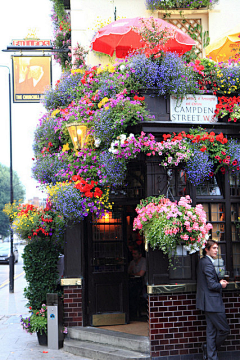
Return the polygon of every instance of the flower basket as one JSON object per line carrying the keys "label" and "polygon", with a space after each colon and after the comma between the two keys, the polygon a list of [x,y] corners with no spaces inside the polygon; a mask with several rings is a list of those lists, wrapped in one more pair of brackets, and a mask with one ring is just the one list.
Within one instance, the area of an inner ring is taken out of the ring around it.
{"label": "flower basket", "polygon": [[37,337],[38,339],[39,345],[46,346],[48,345],[48,340],[47,335],[43,330],[42,334],[39,330],[37,333]]}
{"label": "flower basket", "polygon": [[136,209],[138,215],[134,220],[133,226],[135,230],[139,230],[145,234],[145,238],[152,248],[156,248],[162,250],[164,254],[167,254],[171,264],[171,257],[176,251],[177,246],[183,244],[184,248],[191,254],[200,250],[208,239],[208,232],[213,226],[206,221],[206,214],[201,203],[193,207],[190,205],[191,201],[190,196],[185,197],[181,197],[179,203],[172,202],[162,196],[156,197],[150,197],[144,200],[142,200]]}

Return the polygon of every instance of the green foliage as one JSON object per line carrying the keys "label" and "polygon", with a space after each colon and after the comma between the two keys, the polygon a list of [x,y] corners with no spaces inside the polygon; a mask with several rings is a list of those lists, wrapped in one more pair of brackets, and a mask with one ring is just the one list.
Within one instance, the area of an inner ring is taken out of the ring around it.
{"label": "green foliage", "polygon": [[51,293],[56,292],[57,286],[58,275],[57,268],[57,264],[60,253],[59,248],[54,243],[47,239],[39,239],[31,242],[25,246],[23,254],[24,265],[23,267],[28,285],[24,290],[24,294],[28,301],[28,305],[34,309],[40,309],[43,303],[46,303],[46,299],[47,293]]}
{"label": "green foliage", "polygon": [[[24,330],[31,334],[35,332],[40,332],[41,335],[43,332],[47,333],[47,308],[45,304],[42,304],[42,305],[40,310],[33,310],[30,316],[29,316],[25,318],[21,318],[20,322]],[[30,309],[31,311],[31,306]]]}
{"label": "green foliage", "polygon": [[[3,209],[5,205],[6,204],[10,202],[10,169],[6,166],[0,164],[0,234],[4,237],[8,235],[9,229],[9,220],[6,214],[3,213]],[[13,192],[14,200],[18,200],[22,199],[23,200],[25,196],[25,191],[24,187],[21,183],[20,179],[15,171],[13,171]]]}

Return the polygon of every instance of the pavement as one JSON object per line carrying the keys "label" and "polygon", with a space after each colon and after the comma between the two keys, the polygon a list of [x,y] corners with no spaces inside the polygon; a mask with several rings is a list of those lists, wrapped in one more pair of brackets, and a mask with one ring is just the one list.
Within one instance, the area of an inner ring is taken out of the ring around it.
{"label": "pavement", "polygon": [[25,316],[30,315],[26,306],[26,300],[23,295],[23,290],[26,285],[26,281],[24,277],[24,272],[16,276],[14,283],[14,293],[9,293],[9,284],[0,287],[0,360],[47,360],[51,359],[60,360],[90,360],[85,358],[65,352],[64,349],[54,350],[48,349],[48,346],[39,346],[36,333],[32,334],[26,333],[22,328],[20,324],[20,319],[21,315]]}

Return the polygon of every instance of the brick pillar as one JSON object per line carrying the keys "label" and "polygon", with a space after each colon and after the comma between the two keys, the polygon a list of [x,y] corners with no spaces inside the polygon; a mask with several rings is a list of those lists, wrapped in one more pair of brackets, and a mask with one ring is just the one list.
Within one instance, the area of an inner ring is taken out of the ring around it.
{"label": "brick pillar", "polygon": [[67,326],[82,326],[82,286],[76,285],[70,285],[68,286],[64,286],[64,325]]}

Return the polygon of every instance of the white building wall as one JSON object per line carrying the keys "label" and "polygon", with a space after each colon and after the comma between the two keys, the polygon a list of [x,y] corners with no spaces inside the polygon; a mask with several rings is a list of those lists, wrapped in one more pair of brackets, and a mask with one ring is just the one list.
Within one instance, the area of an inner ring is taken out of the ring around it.
{"label": "white building wall", "polygon": [[[98,21],[106,22],[109,19],[114,22],[114,9],[117,8],[117,18],[128,18],[140,16],[145,17],[153,16],[154,17],[161,17],[163,16],[162,12],[154,11],[155,12],[146,11],[145,0],[71,0],[71,16],[72,38],[72,47],[74,48],[78,42],[87,49],[90,49],[90,42],[97,30],[96,26]],[[201,17],[202,21],[203,31],[209,30],[210,39],[213,41],[227,31],[231,29],[240,23],[240,0],[219,0],[218,4],[214,6],[213,10],[187,11],[182,12],[186,18],[192,18]],[[103,55],[98,56],[91,51],[87,59],[87,63],[92,65],[105,64],[110,62],[114,62],[114,59]],[[180,17],[178,11],[176,11],[171,15],[174,17]]]}

